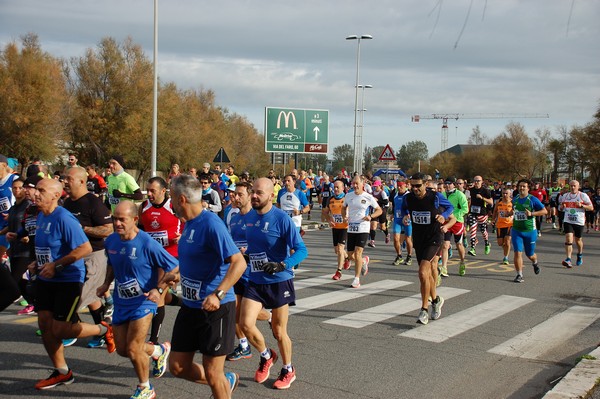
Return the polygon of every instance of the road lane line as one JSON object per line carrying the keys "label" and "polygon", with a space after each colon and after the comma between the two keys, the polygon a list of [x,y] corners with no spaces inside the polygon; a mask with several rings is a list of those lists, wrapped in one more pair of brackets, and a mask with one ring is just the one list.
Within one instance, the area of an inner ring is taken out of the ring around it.
{"label": "road lane line", "polygon": [[451,338],[499,317],[534,301],[533,299],[506,295],[502,295],[485,302],[461,311],[431,322],[425,326],[417,327],[399,334],[401,336],[439,343],[443,342]]}
{"label": "road lane line", "polygon": [[[361,328],[379,322],[420,309],[421,305],[421,295],[417,294],[412,296],[404,298],[377,306],[341,316],[336,318],[324,321],[323,323],[338,325],[346,327]],[[436,291],[446,299],[448,299],[471,291],[468,290],[449,287],[439,287]]]}
{"label": "road lane line", "polygon": [[411,282],[395,280],[382,280],[377,282],[361,285],[359,289],[352,288],[348,288],[296,300],[297,306],[290,307],[290,314],[296,314],[342,302],[362,297],[369,295],[373,295],[384,291],[401,287],[407,285],[412,284]]}
{"label": "road lane line", "polygon": [[300,280],[294,280],[294,285],[295,291],[316,286],[324,285],[334,283],[337,281],[341,281],[346,280],[353,279],[354,275],[352,274],[345,274],[347,275],[342,275],[340,280],[334,280],[330,277],[333,275],[326,275]]}
{"label": "road lane line", "polygon": [[515,357],[531,359],[538,359],[549,350],[561,344],[582,331],[597,320],[600,316],[600,308],[587,307],[581,306],[572,306],[564,311],[505,342],[487,351],[488,352],[501,355]]}

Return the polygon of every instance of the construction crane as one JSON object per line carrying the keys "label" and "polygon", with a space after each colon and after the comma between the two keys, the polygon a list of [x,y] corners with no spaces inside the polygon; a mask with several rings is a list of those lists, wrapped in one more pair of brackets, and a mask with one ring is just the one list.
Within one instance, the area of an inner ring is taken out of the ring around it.
{"label": "construction crane", "polygon": [[415,115],[411,117],[412,122],[418,123],[421,119],[442,119],[441,147],[441,151],[447,150],[448,144],[448,119],[452,119],[456,120],[461,119],[513,119],[536,118],[549,118],[549,114],[541,114],[537,113],[529,114],[515,114],[493,113],[466,114],[462,113],[447,113],[443,114],[433,114],[426,116]]}

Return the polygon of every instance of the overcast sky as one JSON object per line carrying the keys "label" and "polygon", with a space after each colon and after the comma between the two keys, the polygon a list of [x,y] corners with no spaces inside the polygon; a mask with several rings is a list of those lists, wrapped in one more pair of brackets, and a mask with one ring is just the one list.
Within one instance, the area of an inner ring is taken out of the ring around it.
{"label": "overcast sky", "polygon": [[[360,83],[374,85],[364,93],[364,144],[371,146],[390,144],[395,151],[407,141],[422,140],[428,145],[430,157],[440,150],[441,120],[421,120],[420,124],[411,123],[411,115],[427,116],[436,113],[531,115],[549,113],[550,119],[513,119],[524,125],[531,136],[539,128],[588,124],[600,104],[600,0],[373,0],[369,1],[343,0],[228,0],[212,1],[190,0],[159,0],[159,75],[162,82],[174,81],[181,89],[201,87],[214,90],[219,105],[247,117],[260,132],[264,129],[264,106],[321,109],[329,110],[329,148],[353,141],[357,41],[344,40],[349,35],[372,34],[373,40],[361,40]],[[2,47],[29,31],[38,34],[44,50],[61,57],[82,56],[86,48],[95,47],[103,37],[111,36],[120,41],[129,36],[142,45],[150,60],[153,52],[153,0],[0,0],[0,43]],[[512,119],[460,119],[449,121],[449,146],[465,143],[476,124],[489,137],[497,136]]]}

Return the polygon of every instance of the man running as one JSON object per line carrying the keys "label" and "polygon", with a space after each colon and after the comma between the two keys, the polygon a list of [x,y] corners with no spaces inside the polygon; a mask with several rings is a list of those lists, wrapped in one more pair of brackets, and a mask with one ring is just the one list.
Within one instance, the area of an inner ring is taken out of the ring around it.
{"label": "man running", "polygon": [[578,266],[583,265],[583,241],[582,237],[583,231],[586,221],[586,212],[593,212],[593,205],[588,195],[579,190],[579,183],[576,179],[569,182],[570,191],[561,196],[559,200],[559,208],[564,214],[563,227],[565,234],[565,246],[566,258],[562,263],[564,267],[572,268],[572,259],[571,261],[572,251],[573,237],[575,237],[575,242],[578,248],[576,264]]}
{"label": "man running", "polygon": [[468,220],[470,236],[470,246],[468,254],[472,256],[476,256],[475,248],[478,239],[476,238],[478,224],[483,237],[485,245],[484,253],[488,255],[491,249],[487,228],[488,215],[487,212],[486,207],[490,207],[493,205],[493,201],[490,191],[486,188],[482,186],[483,180],[481,176],[475,176],[473,183],[473,187],[468,190],[470,192],[469,211]]}
{"label": "man running", "polygon": [[348,237],[347,245],[348,257],[355,262],[355,275],[351,287],[356,288],[360,288],[360,275],[368,275],[369,256],[363,258],[362,254],[369,238],[371,220],[375,219],[382,214],[382,210],[373,196],[364,190],[365,182],[364,178],[357,175],[352,182],[353,191],[348,193],[345,198],[345,215],[348,215],[343,221],[348,223]]}
{"label": "man running", "polygon": [[457,221],[452,225],[444,236],[444,244],[442,252],[442,265],[440,269],[441,276],[448,277],[447,265],[449,254],[451,247],[451,239],[453,235],[460,260],[458,272],[459,276],[464,276],[466,272],[465,253],[465,249],[463,243],[463,237],[465,233],[464,222],[464,216],[468,214],[468,202],[465,195],[455,187],[456,178],[452,177],[448,177],[445,181],[445,190],[444,195],[454,207],[453,214]]}
{"label": "man running", "polygon": [[[157,379],[164,374],[171,348],[169,341],[159,346],[146,342],[146,336],[161,296],[171,283],[178,279],[178,271],[177,260],[146,233],[137,227],[138,221],[137,206],[132,202],[126,201],[117,205],[113,217],[115,233],[111,234],[105,241],[108,264],[104,282],[97,290],[97,296],[103,296],[114,279],[115,285],[113,327],[117,352],[120,356],[129,358],[134,367],[138,383],[132,399],[155,398],[154,386],[149,382],[149,369],[148,356],[152,358],[153,367],[152,374]],[[158,279],[159,267],[165,272],[162,278]]]}
{"label": "man running", "polygon": [[251,344],[260,352],[260,363],[254,377],[255,382],[264,383],[269,377],[271,368],[278,358],[277,353],[266,345],[264,337],[256,325],[256,321],[263,308],[272,309],[272,332],[277,341],[283,364],[280,374],[272,387],[276,389],[287,389],[296,380],[296,370],[292,365],[292,342],[288,334],[289,306],[295,306],[295,293],[293,281],[294,273],[292,268],[306,258],[308,253],[297,228],[286,213],[273,206],[272,199],[274,195],[272,181],[266,178],[260,178],[254,182],[251,200],[253,210],[246,217],[246,228],[250,276],[241,304],[241,326]]}
{"label": "man running", "polygon": [[345,201],[344,184],[340,181],[336,181],[333,185],[333,196],[328,199],[326,208],[328,217],[332,232],[334,250],[337,258],[337,269],[332,278],[334,280],[340,280],[342,273],[342,269],[349,269],[349,262],[345,247],[347,239],[347,230],[348,226],[347,222],[344,222],[345,212]]}
{"label": "man running", "polygon": [[[411,257],[413,245],[412,234],[412,224],[405,225],[403,222],[403,216],[401,212],[402,205],[407,191],[407,184],[403,181],[399,181],[397,184],[396,194],[393,199],[393,216],[394,214],[393,228],[394,246],[396,253],[396,257],[393,263],[394,266],[405,265],[411,265],[412,261]],[[405,259],[402,259],[402,247],[405,242],[407,254]]]}
{"label": "man running", "polygon": [[[188,175],[182,175],[175,178],[171,184],[172,203],[176,214],[186,222],[178,247],[183,303],[173,326],[172,351],[168,368],[175,377],[198,383],[209,385],[215,398],[229,398],[239,381],[239,376],[235,373],[224,373],[225,356],[233,351],[235,332],[235,296],[232,288],[246,270],[246,262],[228,232],[225,225],[216,214],[207,210],[202,203],[202,193],[203,187],[198,180]],[[196,351],[202,352],[202,365],[193,361]]]}
{"label": "man running", "polygon": [[524,281],[523,276],[523,260],[522,255],[523,251],[532,262],[533,269],[535,274],[540,274],[540,269],[535,251],[537,235],[535,221],[535,217],[545,215],[547,211],[539,199],[533,195],[529,194],[529,190],[532,186],[532,182],[526,179],[522,179],[517,183],[518,195],[513,200],[513,211],[507,215],[513,216],[513,226],[511,232],[511,239],[514,250],[514,264],[517,275],[513,282],[521,283]]}
{"label": "man running", "polygon": [[412,191],[407,195],[402,205],[401,212],[404,216],[403,221],[405,225],[412,223],[413,227],[413,236],[417,261],[419,265],[419,275],[422,304],[418,317],[417,322],[423,324],[427,324],[429,320],[429,298],[432,298],[432,308],[431,319],[436,321],[441,315],[441,310],[445,300],[436,294],[436,283],[438,275],[436,256],[443,243],[444,237],[441,227],[450,217],[454,209],[452,205],[442,194],[435,191],[426,190],[426,178],[421,172],[411,176],[410,182]]}
{"label": "man running", "polygon": [[110,175],[106,178],[107,186],[108,202],[113,212],[118,204],[125,199],[139,201],[143,199],[143,195],[140,188],[133,177],[124,170],[124,160],[122,156],[118,155],[114,155],[108,162],[110,171]]}

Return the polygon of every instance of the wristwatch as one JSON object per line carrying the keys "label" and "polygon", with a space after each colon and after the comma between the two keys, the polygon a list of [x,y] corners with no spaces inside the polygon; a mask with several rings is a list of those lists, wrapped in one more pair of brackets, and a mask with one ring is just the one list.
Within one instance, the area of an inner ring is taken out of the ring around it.
{"label": "wristwatch", "polygon": [[227,293],[223,290],[217,290],[213,292],[215,293],[215,294],[219,300],[219,301],[223,300],[226,294]]}
{"label": "wristwatch", "polygon": [[156,288],[159,294],[162,295],[164,291],[164,289],[160,287],[158,287]]}
{"label": "wristwatch", "polygon": [[55,272],[59,273],[63,271],[64,269],[64,265],[60,264],[59,265],[55,265]]}

